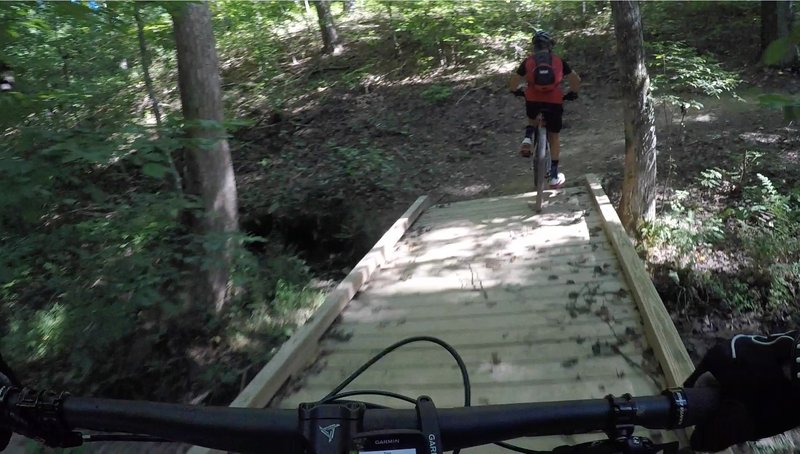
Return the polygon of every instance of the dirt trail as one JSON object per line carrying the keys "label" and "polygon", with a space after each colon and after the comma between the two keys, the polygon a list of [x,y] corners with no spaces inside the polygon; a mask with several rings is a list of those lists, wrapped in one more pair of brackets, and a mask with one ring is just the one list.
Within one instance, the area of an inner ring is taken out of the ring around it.
{"label": "dirt trail", "polygon": [[[452,150],[465,148],[470,157],[452,173],[453,178],[442,185],[439,189],[447,199],[454,199],[526,192],[534,190],[529,161],[519,156],[518,150],[527,123],[523,101],[502,91],[496,92],[487,90],[467,96],[459,107],[454,107],[466,121],[466,136],[459,136],[446,145]],[[590,85],[581,92],[581,98],[573,102],[566,102],[564,108],[564,128],[561,134],[561,147],[560,170],[565,173],[567,180],[566,186],[580,185],[586,173],[608,174],[617,172],[621,173],[624,142],[621,101],[608,98],[608,93],[596,93]],[[478,126],[487,122],[495,124],[488,131]]]}

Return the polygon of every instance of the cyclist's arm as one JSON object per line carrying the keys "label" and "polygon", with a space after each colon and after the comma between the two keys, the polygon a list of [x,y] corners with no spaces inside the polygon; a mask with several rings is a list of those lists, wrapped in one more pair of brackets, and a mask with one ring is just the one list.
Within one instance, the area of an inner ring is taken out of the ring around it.
{"label": "cyclist's arm", "polygon": [[509,80],[509,90],[513,92],[519,89],[521,85],[525,82],[524,78],[526,74],[525,59],[519,65]]}
{"label": "cyclist's arm", "polygon": [[567,80],[571,91],[577,93],[579,92],[581,80],[579,76],[576,72],[572,71],[567,76]]}
{"label": "cyclist's arm", "polygon": [[516,91],[520,86],[523,80],[521,76],[514,72],[509,80],[508,87],[511,92]]}

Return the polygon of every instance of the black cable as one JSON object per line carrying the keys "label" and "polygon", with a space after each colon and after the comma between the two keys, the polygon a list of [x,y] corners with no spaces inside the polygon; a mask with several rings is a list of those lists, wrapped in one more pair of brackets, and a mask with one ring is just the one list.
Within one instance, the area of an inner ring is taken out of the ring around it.
{"label": "black cable", "polygon": [[[416,405],[416,400],[407,396],[387,391],[377,390],[356,390],[354,391],[343,392],[332,396],[326,397],[319,401],[318,404],[332,403],[335,400],[339,400],[345,397],[348,397],[360,395],[375,395],[389,397],[405,401]],[[383,406],[377,405],[381,408],[389,408]]]}
{"label": "black cable", "polygon": [[[365,363],[318,402],[319,404],[328,403],[341,398],[362,395],[379,395],[394,398],[415,404],[415,399],[400,394],[378,390],[367,390],[351,391],[342,393],[341,391],[375,363],[391,352],[405,345],[416,342],[429,342],[442,346],[455,359],[461,372],[465,395],[464,402],[465,407],[471,407],[471,388],[468,371],[462,358],[452,346],[443,340],[429,336],[415,336],[400,341],[384,349]],[[494,444],[506,449],[524,454],[544,454],[550,452],[530,450],[503,442],[498,442]],[[459,454],[460,450],[454,450],[453,454]]]}
{"label": "black cable", "polygon": [[132,442],[167,442],[171,443],[174,441],[161,438],[146,435],[126,434],[84,434],[81,440],[85,443],[92,442],[103,442],[108,441],[121,442],[125,441]]}
{"label": "black cable", "polygon": [[[350,384],[359,376],[370,367],[389,353],[405,345],[416,342],[430,342],[438,345],[444,348],[455,360],[461,372],[465,395],[465,407],[469,407],[471,399],[471,387],[467,368],[463,360],[456,350],[449,344],[442,340],[431,336],[415,336],[397,342],[384,349],[364,364],[323,398],[320,402],[327,402],[347,393],[340,394],[341,390]],[[416,404],[416,400],[396,393],[385,393],[381,391],[376,395],[383,395],[409,401]],[[454,450],[452,454],[459,454],[461,450]],[[368,391],[369,394],[377,394],[373,391]]]}
{"label": "black cable", "polygon": [[458,365],[462,375],[462,379],[465,391],[465,406],[470,406],[471,394],[468,372],[462,358],[452,346],[438,338],[427,336],[415,336],[403,340],[391,345],[383,350],[368,361],[341,383],[322,399],[323,401],[332,396],[336,395],[353,381],[371,366],[389,353],[405,345],[416,342],[430,342],[442,346],[454,358]]}
{"label": "black cable", "polygon": [[524,454],[551,454],[553,451],[537,451],[524,448],[511,444],[504,442],[495,442],[494,444],[503,448],[516,452]]}

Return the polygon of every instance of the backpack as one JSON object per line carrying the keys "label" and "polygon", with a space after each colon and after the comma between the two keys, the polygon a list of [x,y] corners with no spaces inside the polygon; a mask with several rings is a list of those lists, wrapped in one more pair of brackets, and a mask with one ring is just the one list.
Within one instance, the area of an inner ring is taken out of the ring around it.
{"label": "backpack", "polygon": [[532,77],[534,89],[538,91],[549,92],[556,88],[556,87],[560,81],[556,79],[556,72],[553,66],[553,55],[548,51],[544,51],[542,52],[538,52],[532,56],[533,60],[533,72]]}

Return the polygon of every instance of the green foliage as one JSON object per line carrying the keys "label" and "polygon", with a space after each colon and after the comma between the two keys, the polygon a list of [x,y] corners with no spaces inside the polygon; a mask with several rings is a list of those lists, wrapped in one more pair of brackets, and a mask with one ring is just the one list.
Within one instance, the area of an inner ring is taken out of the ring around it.
{"label": "green foliage", "polygon": [[378,2],[383,8],[387,16],[391,13],[394,35],[397,41],[397,51],[404,55],[414,55],[416,67],[423,71],[455,65],[473,65],[497,56],[506,59],[519,57],[515,54],[514,45],[529,48],[532,32],[529,17],[545,9],[558,8],[557,3],[524,1],[506,2],[398,2],[382,0]]}
{"label": "green foliage", "polygon": [[745,201],[738,209],[737,214],[741,223],[740,228],[742,242],[744,249],[753,260],[756,273],[769,282],[768,304],[773,307],[782,307],[797,303],[800,286],[800,198],[796,192],[790,195],[780,192],[769,179],[758,173],[759,185],[746,188]]}
{"label": "green foliage", "polygon": [[[712,56],[699,54],[697,50],[681,42],[655,42],[647,45],[652,55],[650,62],[650,73],[653,81],[654,91],[657,96],[667,96],[675,93],[683,96],[702,95],[718,97],[724,93],[731,92],[741,82],[741,78],[735,73],[723,69],[718,61]],[[668,100],[673,98],[664,98]]]}
{"label": "green foliage", "polygon": [[[284,340],[303,319],[304,309],[318,303],[320,291],[306,287],[312,274],[297,254],[255,236],[239,235],[232,238],[200,237],[185,222],[201,205],[176,191],[172,161],[184,146],[181,121],[174,108],[177,95],[171,22],[167,11],[153,4],[141,6],[147,42],[153,56],[151,70],[161,104],[165,127],[154,128],[142,77],[131,3],[102,3],[95,10],[78,3],[16,3],[0,11],[5,62],[14,66],[18,92],[0,97],[0,192],[0,255],[0,287],[3,353],[25,378],[41,387],[67,388],[74,392],[119,397],[173,400],[190,398],[210,388],[212,402],[225,403],[238,391],[242,367],[265,362],[278,342]],[[212,266],[205,251],[225,247],[232,253],[234,297],[225,314],[212,314],[187,302],[188,290],[197,280],[190,270]],[[294,7],[284,4],[239,4],[240,14],[264,12],[274,15]]]}
{"label": "green foliage", "polygon": [[432,103],[439,103],[444,101],[448,99],[452,96],[453,92],[452,88],[448,86],[442,85],[434,84],[422,91],[421,96],[428,101]]}
{"label": "green foliage", "polygon": [[800,45],[800,27],[795,27],[787,37],[777,39],[768,45],[762,57],[765,64],[770,65],[777,65],[791,60],[797,58],[797,46]]}
{"label": "green foliage", "polygon": [[[728,62],[734,67],[743,66],[758,57],[760,50],[758,35],[760,31],[760,8],[758,2],[724,1],[709,2],[642,2],[640,7],[644,26],[644,37],[646,42],[663,42],[684,41],[688,45],[704,53],[710,53],[716,58]],[[708,17],[713,17],[715,21],[709,21]]]}
{"label": "green foliage", "polygon": [[[797,191],[783,191],[764,175],[757,172],[752,183],[748,176],[713,167],[702,172],[697,182],[710,199],[722,198],[728,202],[703,213],[700,217],[685,205],[690,198],[686,191],[678,191],[674,199],[670,201],[670,211],[656,221],[643,227],[642,234],[646,247],[673,251],[670,261],[677,269],[696,270],[691,278],[681,280],[681,285],[689,285],[701,289],[705,300],[722,302],[741,311],[756,311],[773,309],[796,308],[800,294],[800,197]],[[727,248],[731,243],[736,245],[739,270],[733,275],[705,270],[699,263],[698,258]],[[755,163],[758,154],[748,153],[748,157]]]}
{"label": "green foliage", "polygon": [[[798,58],[798,45],[800,45],[800,27],[795,27],[788,37],[778,39],[770,44],[764,52],[762,59],[766,65],[776,65],[793,60]],[[781,94],[776,94],[764,94],[759,97],[760,103],[766,107],[777,108],[783,110],[785,119],[788,122],[800,119],[800,99]]]}
{"label": "green foliage", "polygon": [[759,310],[762,297],[759,289],[738,278],[722,278],[718,275],[706,272],[702,272],[693,278],[693,284],[703,289],[705,295],[708,300],[719,301],[724,302],[725,306],[744,312]]}
{"label": "green foliage", "polygon": [[[640,232],[643,244],[646,249],[659,248],[666,248],[671,250],[677,262],[683,265],[694,263],[697,257],[698,249],[710,246],[724,238],[723,226],[721,220],[711,216],[706,212],[690,205],[691,197],[689,191],[676,191],[673,198],[670,202],[670,211],[654,221],[642,224]],[[705,184],[714,184],[709,182]]]}
{"label": "green foliage", "polygon": [[347,181],[346,186],[368,193],[376,190],[383,191],[390,191],[398,185],[400,176],[394,159],[386,153],[376,148],[366,148],[334,147],[332,168],[339,171],[331,175],[331,179],[342,179]]}

